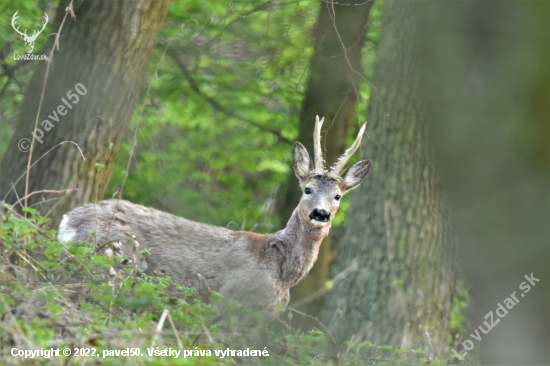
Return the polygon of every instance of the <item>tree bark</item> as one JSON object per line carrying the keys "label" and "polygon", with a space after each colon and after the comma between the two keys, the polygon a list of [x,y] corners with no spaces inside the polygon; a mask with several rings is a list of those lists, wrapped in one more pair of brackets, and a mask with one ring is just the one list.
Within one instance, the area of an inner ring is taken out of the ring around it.
{"label": "tree bark", "polygon": [[418,89],[420,78],[418,56],[414,47],[415,35],[408,1],[389,0],[385,3],[381,38],[374,69],[374,86],[369,105],[367,137],[363,139],[362,158],[372,158],[373,166],[370,173],[360,187],[352,193],[352,201],[345,224],[345,233],[339,245],[334,274],[339,273],[355,262],[357,269],[342,280],[327,294],[321,318],[330,325],[339,341],[350,340],[353,336],[353,343],[368,340],[379,345],[389,345],[405,349],[421,349],[430,357],[445,358],[455,283],[455,249],[449,237],[449,231],[438,185],[438,179],[431,160],[428,140],[423,127],[424,103]]}
{"label": "tree bark", "polygon": [[[316,114],[325,118],[322,134],[322,142],[323,154],[326,166],[330,167],[345,150],[347,137],[353,132],[355,112],[361,78],[361,52],[366,36],[366,28],[373,2],[353,1],[346,5],[333,4],[329,2],[322,2],[317,25],[315,31],[315,48],[310,65],[310,73],[305,96],[300,116],[299,134],[297,138],[309,151],[313,151],[313,132]],[[309,275],[290,291],[293,303],[324,287],[329,275],[329,266],[334,257],[334,251],[330,246],[330,234],[323,240],[316,263]],[[292,173],[283,202],[281,218],[285,224],[300,200],[301,194],[297,180]],[[302,309],[311,314],[318,314],[321,299],[317,299],[305,305]]]}
{"label": "tree bark", "polygon": [[[55,52],[49,73],[38,125],[44,135],[34,143],[32,163],[61,141],[73,141],[81,147],[86,160],[81,159],[78,149],[72,144],[62,144],[47,154],[30,172],[28,191],[78,189],[58,200],[59,194],[37,194],[28,198],[28,206],[33,205],[44,214],[51,210],[52,223],[56,225],[64,213],[74,207],[103,197],[107,186],[131,117],[143,86],[146,72],[166,16],[170,0],[125,0],[117,1],[104,0],[89,2],[74,2],[75,19],[68,17],[61,32],[60,41],[60,50]],[[33,61],[38,63],[36,70],[28,86],[14,135],[1,163],[0,194],[2,198],[22,174],[26,172],[28,154],[18,150],[18,142],[23,138],[31,139],[34,128],[46,70],[46,61]],[[25,177],[8,196],[7,202],[12,203],[23,197],[25,190]],[[57,32],[70,1],[64,0],[60,5],[52,29]],[[82,84],[87,91],[84,95],[76,93],[75,84]],[[53,35],[41,53],[48,53],[53,44]],[[106,165],[100,170],[96,169],[96,163]],[[70,108],[63,102],[62,97],[70,104]],[[72,96],[69,92],[77,95],[78,101]],[[57,106],[64,106],[60,113]]]}

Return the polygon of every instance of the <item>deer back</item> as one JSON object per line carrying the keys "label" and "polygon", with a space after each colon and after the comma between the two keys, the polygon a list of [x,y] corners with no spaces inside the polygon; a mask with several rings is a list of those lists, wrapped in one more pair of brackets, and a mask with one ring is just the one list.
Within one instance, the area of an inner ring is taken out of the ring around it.
{"label": "deer back", "polygon": [[[217,291],[226,296],[245,302],[252,302],[257,296],[269,299],[277,297],[276,281],[268,272],[268,265],[263,261],[266,245],[266,236],[247,232],[236,232],[224,228],[196,222],[157,210],[121,200],[107,200],[74,209],[64,217],[59,229],[59,241],[95,242],[95,247],[103,247],[104,243],[121,242],[123,255],[127,258],[132,258],[132,247],[126,244],[133,234],[140,245],[140,249],[146,249],[151,253],[147,259],[147,274],[152,275],[165,274],[172,277],[173,282],[197,289],[195,297],[205,300],[211,295],[211,291]],[[96,238],[92,237],[89,233],[96,233]]]}

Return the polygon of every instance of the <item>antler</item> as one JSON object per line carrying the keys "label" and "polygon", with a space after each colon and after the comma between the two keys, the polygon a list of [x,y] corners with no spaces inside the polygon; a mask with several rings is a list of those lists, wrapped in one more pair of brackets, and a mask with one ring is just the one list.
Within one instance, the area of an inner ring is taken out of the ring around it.
{"label": "antler", "polygon": [[320,121],[318,116],[316,116],[316,120],[313,137],[315,170],[320,174],[323,174],[324,170],[324,163],[322,155],[321,144],[321,128],[324,121],[324,116]]}
{"label": "antler", "polygon": [[331,172],[335,174],[339,174],[347,162],[357,149],[359,147],[367,122],[365,122],[361,128],[355,141],[344,153],[336,162],[331,168]]}
{"label": "antler", "polygon": [[41,30],[40,31],[34,30],[32,35],[29,38],[33,40],[37,40],[36,39],[40,33],[44,30],[47,24],[49,19],[46,13],[45,14],[45,22],[43,22],[43,26]]}
{"label": "antler", "polygon": [[16,28],[16,19],[20,16],[16,15],[18,14],[18,11],[15,11],[17,12],[13,15],[11,23],[12,26],[15,31],[22,36],[27,37],[26,31],[26,29],[24,33],[23,33],[19,31],[19,27]]}

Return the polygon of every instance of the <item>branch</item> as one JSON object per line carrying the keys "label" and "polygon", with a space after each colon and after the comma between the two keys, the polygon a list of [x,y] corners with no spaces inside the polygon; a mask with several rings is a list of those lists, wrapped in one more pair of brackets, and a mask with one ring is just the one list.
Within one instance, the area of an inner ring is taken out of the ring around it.
{"label": "branch", "polygon": [[[320,289],[298,301],[294,303],[289,304],[296,308],[297,308],[309,303],[314,300],[322,296],[331,290],[325,286]],[[357,267],[357,262],[353,260],[353,263],[341,272],[335,276],[332,280],[332,284],[333,284],[332,288],[342,280],[353,271],[355,271]]]}
{"label": "branch", "polygon": [[[60,35],[66,20],[68,14],[71,14],[74,20],[75,17],[73,9],[73,4],[74,0],[71,0],[68,6],[65,10],[65,14],[62,20],[54,41],[53,45],[48,57],[47,62],[46,70],[44,76],[44,80],[41,93],[36,117],[35,121],[34,132],[37,128],[42,107],[46,88],[50,69],[53,60],[55,48],[59,49],[59,43]],[[34,146],[35,140],[35,134],[32,134],[33,138],[31,144],[27,166],[26,176],[25,193],[25,207],[29,206],[27,201],[29,184],[30,172],[31,165]],[[27,215],[25,211],[25,219]]]}
{"label": "branch", "polygon": [[[261,11],[267,8],[268,6],[273,4],[273,0],[271,0],[261,4],[247,12],[244,13],[240,16],[238,16],[232,20],[215,36],[210,40],[200,47],[208,47],[212,44],[217,40],[220,39],[224,32],[230,28],[233,24],[239,21],[247,16],[256,12]],[[295,1],[282,2],[284,3],[277,4],[277,6],[282,6],[295,3]]]}
{"label": "branch", "polygon": [[243,122],[245,122],[256,127],[260,129],[271,133],[275,135],[280,140],[285,143],[292,144],[292,141],[282,136],[279,131],[272,130],[266,127],[261,125],[254,121],[244,117],[222,106],[219,102],[205,94],[205,93],[201,91],[199,86],[190,74],[188,69],[182,60],[173,52],[169,52],[170,56],[174,59],[182,71],[185,77],[188,81],[191,87],[191,89],[195,92],[205,100],[216,110],[228,116],[228,117],[235,118]]}
{"label": "branch", "polygon": [[35,194],[46,193],[69,193],[79,189],[74,188],[73,189],[59,190],[45,190],[35,191],[18,200],[17,202],[12,205],[15,206],[21,202],[22,200],[26,200],[29,197]]}
{"label": "branch", "polygon": [[338,354],[340,354],[340,348],[337,343],[335,339],[331,333],[328,329],[318,318],[308,314],[299,311],[293,308],[287,307],[288,310],[296,313],[305,317],[307,317],[315,321],[323,327],[323,328],[328,334],[331,338],[335,346],[338,351]]}

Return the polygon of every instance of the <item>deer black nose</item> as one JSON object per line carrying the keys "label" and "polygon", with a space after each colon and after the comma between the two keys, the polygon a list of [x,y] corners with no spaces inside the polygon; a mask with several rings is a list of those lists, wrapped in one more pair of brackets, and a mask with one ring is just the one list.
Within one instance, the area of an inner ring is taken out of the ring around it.
{"label": "deer black nose", "polygon": [[330,218],[330,212],[327,211],[323,209],[317,210],[319,209],[315,209],[309,214],[310,219],[319,221],[324,222],[328,222]]}

